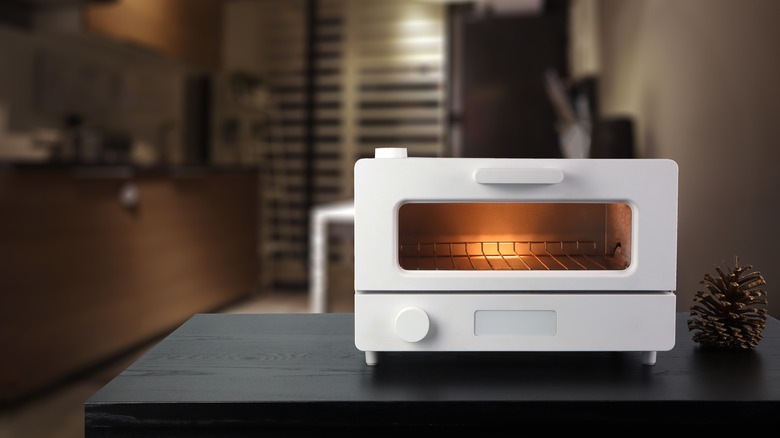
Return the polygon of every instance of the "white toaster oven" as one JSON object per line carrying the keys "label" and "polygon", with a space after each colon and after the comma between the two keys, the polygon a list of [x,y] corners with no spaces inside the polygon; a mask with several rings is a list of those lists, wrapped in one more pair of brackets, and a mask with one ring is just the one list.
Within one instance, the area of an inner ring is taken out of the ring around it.
{"label": "white toaster oven", "polygon": [[655,364],[656,352],[672,349],[675,340],[677,207],[678,167],[673,161],[662,159],[525,159],[410,158],[403,148],[377,149],[375,158],[359,160],[355,166],[355,343],[372,366],[381,351],[640,351],[643,363]]}

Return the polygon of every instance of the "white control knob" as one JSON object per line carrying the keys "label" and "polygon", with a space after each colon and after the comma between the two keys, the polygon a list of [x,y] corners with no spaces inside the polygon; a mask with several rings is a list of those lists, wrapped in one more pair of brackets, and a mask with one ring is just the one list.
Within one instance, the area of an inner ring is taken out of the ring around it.
{"label": "white control knob", "polygon": [[428,333],[430,326],[430,321],[427,314],[421,309],[417,307],[406,307],[398,313],[395,319],[396,330],[399,336],[404,340],[408,342],[417,342],[423,339]]}
{"label": "white control knob", "polygon": [[407,158],[407,148],[375,148],[375,158]]}

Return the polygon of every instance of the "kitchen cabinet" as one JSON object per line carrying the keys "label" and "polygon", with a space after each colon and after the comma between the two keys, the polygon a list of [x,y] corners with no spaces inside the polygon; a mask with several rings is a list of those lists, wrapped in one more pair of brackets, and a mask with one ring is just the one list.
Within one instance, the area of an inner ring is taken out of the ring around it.
{"label": "kitchen cabinet", "polygon": [[208,69],[216,69],[220,67],[221,52],[220,47],[222,29],[221,18],[223,4],[222,0],[203,0],[195,2],[184,0],[136,0],[132,2],[88,2],[83,9],[83,19],[86,30],[102,37],[119,41],[128,41],[159,52],[167,56],[195,64]]}
{"label": "kitchen cabinet", "polygon": [[196,313],[212,311],[250,294],[257,283],[257,174],[251,170],[142,170],[121,167],[14,168],[0,169],[0,335],[4,351],[0,367],[0,401],[13,400],[46,388],[70,375],[161,336]]}

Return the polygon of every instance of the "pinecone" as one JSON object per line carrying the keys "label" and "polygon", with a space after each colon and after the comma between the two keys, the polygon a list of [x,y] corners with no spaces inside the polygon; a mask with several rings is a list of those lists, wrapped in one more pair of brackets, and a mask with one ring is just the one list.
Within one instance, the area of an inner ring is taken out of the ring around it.
{"label": "pinecone", "polygon": [[706,291],[697,291],[690,313],[692,319],[687,320],[689,331],[697,330],[693,335],[693,340],[702,344],[735,349],[753,349],[762,338],[762,331],[766,325],[766,292],[759,288],[766,283],[759,271],[750,272],[752,265],[740,266],[736,256],[733,271],[724,263],[725,271],[715,265],[718,276],[714,277],[708,273],[700,283],[705,285]]}

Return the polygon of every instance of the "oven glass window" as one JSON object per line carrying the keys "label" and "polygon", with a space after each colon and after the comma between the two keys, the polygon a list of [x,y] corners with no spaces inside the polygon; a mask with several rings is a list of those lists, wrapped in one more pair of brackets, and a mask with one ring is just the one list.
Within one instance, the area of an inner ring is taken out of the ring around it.
{"label": "oven glass window", "polygon": [[399,265],[406,270],[622,270],[631,266],[632,210],[626,203],[408,203],[400,206],[398,219]]}

